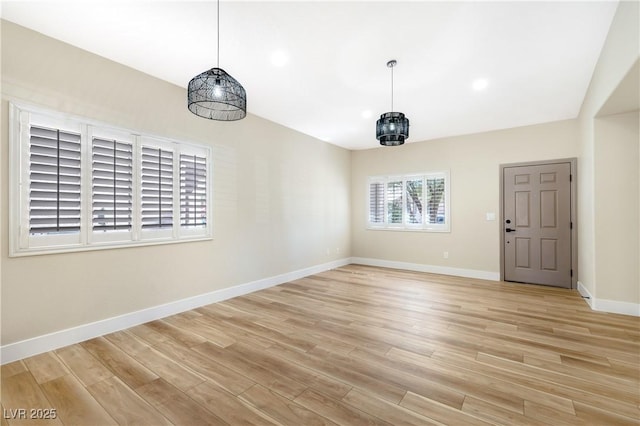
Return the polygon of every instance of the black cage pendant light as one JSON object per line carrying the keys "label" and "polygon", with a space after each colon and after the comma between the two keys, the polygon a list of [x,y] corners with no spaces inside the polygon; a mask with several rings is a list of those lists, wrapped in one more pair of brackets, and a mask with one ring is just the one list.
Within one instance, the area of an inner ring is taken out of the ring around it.
{"label": "black cage pendant light", "polygon": [[233,121],[243,119],[246,115],[246,92],[242,85],[225,71],[219,67],[220,43],[220,1],[217,0],[217,66],[198,75],[191,80],[188,85],[188,109],[194,114],[207,119],[222,121]]}
{"label": "black cage pendant light", "polygon": [[391,69],[391,112],[387,112],[381,115],[376,124],[376,137],[382,146],[395,146],[402,145],[409,135],[409,121],[402,112],[393,112],[393,67],[397,65],[397,60],[391,60],[387,62],[387,66]]}

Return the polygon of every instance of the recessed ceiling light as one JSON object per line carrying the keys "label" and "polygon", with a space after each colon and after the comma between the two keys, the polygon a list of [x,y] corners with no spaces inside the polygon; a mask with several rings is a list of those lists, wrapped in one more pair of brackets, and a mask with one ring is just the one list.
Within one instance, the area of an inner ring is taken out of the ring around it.
{"label": "recessed ceiling light", "polygon": [[372,114],[372,111],[368,110],[363,110],[365,111],[362,111],[361,115],[363,119],[367,119],[371,118]]}
{"label": "recessed ceiling light", "polygon": [[479,79],[474,80],[472,84],[472,88],[476,91],[481,91],[487,88],[487,87],[489,83],[487,79],[483,78],[479,78]]}
{"label": "recessed ceiling light", "polygon": [[277,67],[281,67],[285,66],[288,62],[289,58],[287,54],[287,53],[282,50],[275,50],[271,55],[271,64]]}

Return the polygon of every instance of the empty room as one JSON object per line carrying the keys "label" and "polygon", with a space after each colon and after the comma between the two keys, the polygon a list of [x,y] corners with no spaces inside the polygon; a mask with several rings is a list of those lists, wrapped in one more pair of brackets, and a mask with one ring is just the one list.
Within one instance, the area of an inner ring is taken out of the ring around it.
{"label": "empty room", "polygon": [[505,2],[208,0],[204,1],[1,1],[0,233],[0,425],[566,425],[640,425],[640,3],[636,1]]}

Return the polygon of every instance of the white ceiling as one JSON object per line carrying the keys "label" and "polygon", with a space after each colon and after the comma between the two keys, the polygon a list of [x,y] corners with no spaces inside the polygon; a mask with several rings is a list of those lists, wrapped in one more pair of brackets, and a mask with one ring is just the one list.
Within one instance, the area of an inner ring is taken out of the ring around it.
{"label": "white ceiling", "polygon": [[[242,83],[248,94],[248,112],[348,149],[365,149],[379,146],[375,136],[375,120],[391,108],[391,74],[385,63],[391,58],[399,61],[394,71],[394,110],[404,112],[411,122],[409,142],[573,118],[577,116],[617,6],[617,1],[547,2],[305,1],[233,1],[220,3],[220,66]],[[183,87],[197,74],[216,65],[216,3],[211,1],[75,1],[15,2],[2,0],[3,18]],[[479,78],[487,79],[488,85],[483,91],[472,90],[472,83]],[[274,51],[285,56],[285,66],[271,64]]]}

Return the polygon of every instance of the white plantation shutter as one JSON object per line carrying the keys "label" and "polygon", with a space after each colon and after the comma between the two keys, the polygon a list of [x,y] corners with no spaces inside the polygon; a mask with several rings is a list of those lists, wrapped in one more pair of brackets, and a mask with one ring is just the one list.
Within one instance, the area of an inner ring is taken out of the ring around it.
{"label": "white plantation shutter", "polygon": [[372,224],[380,224],[384,223],[384,182],[371,182],[369,185],[369,222]]}
{"label": "white plantation shutter", "polygon": [[132,224],[133,188],[132,178],[133,162],[133,149],[132,144],[115,140],[110,140],[94,137],[92,141],[92,227],[94,231],[131,230]]}
{"label": "white plantation shutter", "polygon": [[182,227],[195,227],[207,225],[207,158],[203,156],[182,154],[180,156],[180,223]]}
{"label": "white plantation shutter", "polygon": [[211,239],[213,234],[212,209],[213,151],[211,147],[172,140],[102,124],[90,120],[9,101],[9,218],[9,257],[172,243]]}
{"label": "white plantation shutter", "polygon": [[80,232],[81,214],[81,151],[80,134],[41,126],[31,125],[29,140],[29,232],[33,235],[41,234],[74,233]]}
{"label": "white plantation shutter", "polygon": [[372,229],[386,229],[437,232],[450,232],[450,198],[449,171],[418,174],[387,176],[372,176],[368,178],[368,226]]}
{"label": "white plantation shutter", "polygon": [[427,224],[444,224],[446,220],[445,210],[446,212],[446,195],[445,197],[446,184],[444,176],[430,176],[426,178],[427,206],[425,217]]}
{"label": "white plantation shutter", "polygon": [[387,199],[387,214],[388,218],[387,220],[389,224],[402,224],[403,220],[403,180],[394,180],[387,183],[387,191],[386,195]]}
{"label": "white plantation shutter", "polygon": [[142,146],[141,199],[141,211],[142,229],[163,229],[172,228],[173,224],[173,152],[159,148]]}
{"label": "white plantation shutter", "polygon": [[407,223],[411,225],[423,223],[424,199],[423,190],[423,177],[418,178],[411,178],[406,180],[406,217]]}

